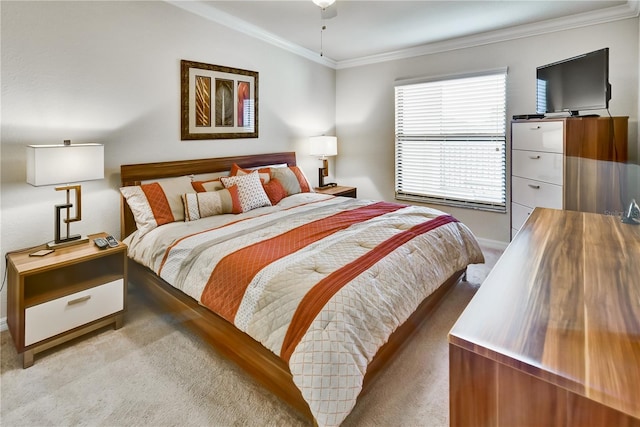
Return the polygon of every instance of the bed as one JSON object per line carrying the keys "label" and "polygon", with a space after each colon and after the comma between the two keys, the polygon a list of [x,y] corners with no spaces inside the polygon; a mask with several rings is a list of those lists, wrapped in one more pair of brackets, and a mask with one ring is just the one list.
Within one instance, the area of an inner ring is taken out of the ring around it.
{"label": "bed", "polygon": [[[121,166],[122,201],[121,220],[122,239],[129,245],[128,275],[132,282],[272,392],[320,426],[339,425],[382,370],[465,272],[468,264],[485,262],[477,242],[467,227],[442,211],[421,207],[325,195],[314,192],[297,166],[294,151],[207,159],[161,162]],[[164,210],[173,209],[175,220],[160,220],[164,216],[154,212],[150,228],[135,200],[151,199],[159,187],[166,193],[185,191],[183,187],[171,189],[175,182],[188,179],[198,196],[182,194],[182,212],[174,199]],[[265,191],[271,203],[254,206],[255,180],[278,191]],[[204,187],[203,183],[220,183],[223,187]],[[301,184],[292,190],[290,179]]]}

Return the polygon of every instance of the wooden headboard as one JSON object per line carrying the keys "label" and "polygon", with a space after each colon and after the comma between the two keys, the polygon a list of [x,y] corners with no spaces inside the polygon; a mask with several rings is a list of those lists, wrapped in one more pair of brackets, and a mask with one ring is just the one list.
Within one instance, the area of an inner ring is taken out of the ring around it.
{"label": "wooden headboard", "polygon": [[[295,152],[272,153],[204,159],[202,159],[123,165],[121,165],[121,187],[139,185],[141,182],[156,179],[183,176],[187,175],[229,171],[234,163],[243,168],[251,168],[265,165],[284,164],[291,166],[296,165]],[[136,230],[136,224],[126,201],[121,196],[121,239],[125,238]]]}

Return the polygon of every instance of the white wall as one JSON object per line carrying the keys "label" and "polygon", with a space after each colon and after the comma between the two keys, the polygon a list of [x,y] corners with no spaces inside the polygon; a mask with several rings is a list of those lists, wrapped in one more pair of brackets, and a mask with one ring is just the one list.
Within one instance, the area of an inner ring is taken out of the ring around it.
{"label": "white wall", "polygon": [[[634,18],[615,22],[504,42],[341,70],[337,71],[337,116],[336,127],[339,144],[336,171],[340,184],[357,186],[359,197],[393,201],[394,195],[394,80],[426,76],[437,76],[508,66],[507,100],[508,104],[507,117],[535,112],[535,71],[538,66],[605,47],[610,47],[610,77],[613,93],[610,109],[612,115],[630,116],[629,154],[636,163],[638,158],[638,19]],[[433,207],[450,212],[469,226],[476,235],[482,238],[505,242],[509,240],[509,215],[433,205]],[[607,111],[595,111],[603,116]]]}
{"label": "white wall", "polygon": [[[105,143],[105,180],[83,183],[83,221],[72,225],[72,231],[85,234],[104,230],[119,237],[119,168],[121,164],[291,150],[298,151],[298,161],[314,184],[319,161],[306,155],[307,136],[337,131],[340,152],[333,170],[340,184],[357,186],[359,197],[393,200],[393,83],[395,79],[446,74],[509,66],[508,115],[533,112],[535,108],[534,82],[536,66],[606,46],[611,48],[612,115],[630,115],[630,156],[638,163],[638,74],[640,52],[639,19],[633,19],[522,39],[349,69],[334,71],[161,2],[13,2],[0,0],[2,100],[1,146],[0,253],[44,243],[53,237],[53,205],[61,202],[62,194],[50,187],[34,188],[25,183],[25,146],[29,144],[59,143],[64,139]],[[180,141],[179,59],[186,59],[253,70],[260,72],[260,139]],[[480,238],[507,242],[509,233],[509,216],[462,209],[444,208],[469,225]],[[6,284],[1,294],[0,319],[6,316]],[[640,173],[636,165],[635,184]]]}
{"label": "white wall", "polygon": [[[248,37],[162,2],[12,2],[2,0],[1,7],[1,73],[2,77],[1,174],[1,253],[45,243],[53,238],[53,206],[63,202],[64,194],[49,187],[32,187],[25,182],[25,146],[29,144],[61,143],[65,138],[77,142],[97,142],[105,144],[105,180],[83,183],[83,221],[72,224],[72,232],[85,234],[106,231],[119,238],[120,232],[119,168],[121,164],[282,151],[297,151],[299,163],[315,185],[318,160],[309,156],[304,146],[308,136],[333,132],[335,113],[335,71],[263,42]],[[180,141],[180,59],[185,59],[251,70],[259,72],[259,139]],[[0,318],[6,317],[6,284],[0,306]]]}

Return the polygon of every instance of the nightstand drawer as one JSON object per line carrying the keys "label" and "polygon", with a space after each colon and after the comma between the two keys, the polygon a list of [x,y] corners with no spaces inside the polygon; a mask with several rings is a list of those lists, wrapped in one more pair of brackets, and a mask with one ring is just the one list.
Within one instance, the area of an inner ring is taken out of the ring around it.
{"label": "nightstand drawer", "polygon": [[63,297],[30,307],[25,309],[25,346],[30,345],[117,312],[124,310],[124,293],[123,278],[114,281]]}

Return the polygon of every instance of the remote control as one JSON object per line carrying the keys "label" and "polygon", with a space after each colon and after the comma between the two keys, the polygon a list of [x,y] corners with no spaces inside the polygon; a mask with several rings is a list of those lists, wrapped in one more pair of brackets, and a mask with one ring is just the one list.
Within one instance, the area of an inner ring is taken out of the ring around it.
{"label": "remote control", "polygon": [[109,244],[106,239],[102,238],[95,238],[94,241],[95,245],[101,249],[104,249],[108,247],[109,245]]}
{"label": "remote control", "polygon": [[112,247],[117,247],[119,244],[117,240],[112,236],[111,235],[107,235],[105,238],[108,243],[109,246]]}

